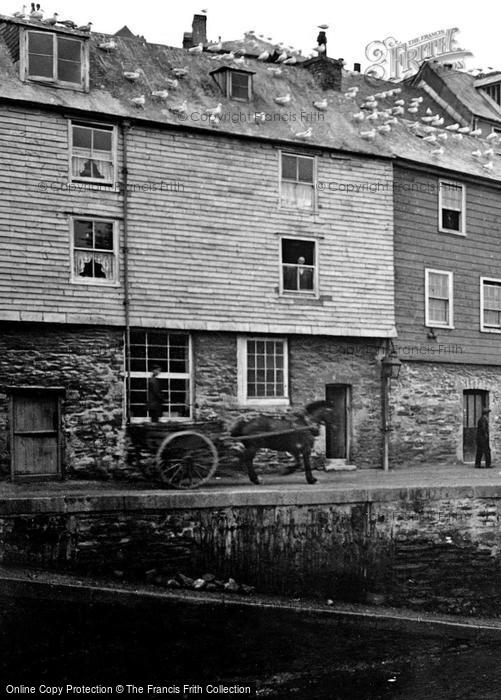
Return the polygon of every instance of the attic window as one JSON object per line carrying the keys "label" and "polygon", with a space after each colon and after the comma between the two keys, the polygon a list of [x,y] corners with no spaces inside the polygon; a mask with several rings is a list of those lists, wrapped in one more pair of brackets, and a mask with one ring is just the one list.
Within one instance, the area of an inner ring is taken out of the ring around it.
{"label": "attic window", "polygon": [[246,101],[252,99],[252,79],[253,73],[249,71],[245,71],[235,70],[228,67],[224,67],[211,72],[211,74],[226,97],[237,100]]}
{"label": "attic window", "polygon": [[23,35],[24,48],[21,54],[22,60],[21,69],[23,78],[29,80],[47,82],[64,87],[84,89],[87,78],[85,68],[87,62],[84,41],[78,37],[42,31],[26,30]]}

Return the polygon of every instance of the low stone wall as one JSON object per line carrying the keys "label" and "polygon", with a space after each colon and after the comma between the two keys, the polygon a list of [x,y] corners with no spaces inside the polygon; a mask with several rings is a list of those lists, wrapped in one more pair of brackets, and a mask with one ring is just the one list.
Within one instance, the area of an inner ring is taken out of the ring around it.
{"label": "low stone wall", "polygon": [[0,504],[0,560],[3,564],[39,566],[43,568],[109,575],[119,569],[126,576],[142,578],[149,568],[167,576],[180,572],[191,577],[213,572],[219,579],[231,577],[255,586],[258,592],[344,601],[375,602],[439,612],[501,616],[501,487],[479,487],[467,494],[449,489],[413,489],[398,498],[389,491],[374,492],[358,501],[347,493],[288,491],[279,498],[272,494],[212,492],[196,497],[192,494],[161,494],[57,499],[44,499]]}

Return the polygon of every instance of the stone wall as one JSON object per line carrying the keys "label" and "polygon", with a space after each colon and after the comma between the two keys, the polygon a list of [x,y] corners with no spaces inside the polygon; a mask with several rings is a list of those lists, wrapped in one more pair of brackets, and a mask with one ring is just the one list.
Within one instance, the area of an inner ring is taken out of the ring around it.
{"label": "stone wall", "polygon": [[77,475],[102,478],[124,470],[124,430],[123,335],[121,329],[28,323],[2,323],[0,329],[0,470],[4,475],[10,472],[8,437],[8,398],[4,387],[24,385],[62,386],[66,389],[64,424],[67,474],[71,476]]}
{"label": "stone wall", "polygon": [[96,502],[89,511],[14,514],[11,507],[0,516],[0,561],[6,565],[26,565],[111,576],[117,569],[129,578],[142,578],[151,568],[165,578],[179,572],[192,577],[211,573],[222,579],[229,577],[256,586],[258,592],[360,602],[379,600],[393,605],[440,612],[501,616],[501,493],[494,487],[483,487],[484,495],[474,494],[468,496],[451,486],[448,497],[429,488],[410,490],[406,498],[389,500],[388,492],[369,500],[288,505],[259,505],[257,499],[247,506],[223,506],[182,508],[161,508],[158,497],[115,510],[109,502],[101,513]]}
{"label": "stone wall", "polygon": [[404,362],[398,380],[392,382],[390,399],[393,430],[391,434],[390,462],[392,467],[408,466],[414,464],[454,463],[463,461],[463,390],[476,389],[489,391],[491,447],[494,465],[501,452],[501,368],[478,365],[441,364],[434,362]]}

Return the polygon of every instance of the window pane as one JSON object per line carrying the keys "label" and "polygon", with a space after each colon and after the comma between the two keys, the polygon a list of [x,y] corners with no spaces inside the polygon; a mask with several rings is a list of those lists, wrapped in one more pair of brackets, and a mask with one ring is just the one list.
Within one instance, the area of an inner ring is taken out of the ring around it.
{"label": "window pane", "polygon": [[454,231],[461,231],[461,212],[453,210],[443,209],[442,212],[442,228]]}
{"label": "window pane", "polygon": [[52,79],[53,77],[53,60],[51,56],[42,56],[30,54],[28,71],[30,76],[42,77]]}
{"label": "window pane", "polygon": [[77,40],[58,37],[58,58],[67,61],[76,62],[80,64],[81,56],[81,42]]}
{"label": "window pane", "polygon": [[29,53],[49,56],[53,56],[53,35],[48,33],[28,32],[28,47]]}
{"label": "window pane", "polygon": [[307,265],[314,265],[315,245],[315,241],[308,241],[289,239],[282,239],[282,261],[285,263],[290,263],[295,264],[299,263],[300,257],[305,259],[300,262]]}
{"label": "window pane", "polygon": [[112,148],[112,133],[113,132],[95,129],[93,131],[93,145],[94,151],[98,151],[111,152]]}
{"label": "window pane", "polygon": [[71,61],[67,61],[59,59],[58,62],[58,72],[57,76],[58,80],[77,84],[81,84],[81,67],[80,63],[76,63]]}
{"label": "window pane", "polygon": [[296,164],[298,159],[294,156],[283,154],[282,157],[282,178],[292,180],[296,180],[297,168]]}
{"label": "window pane", "polygon": [[446,301],[434,299],[430,299],[429,306],[430,322],[434,322],[443,324],[447,324],[449,320],[448,317],[448,302]]}
{"label": "window pane", "polygon": [[94,226],[95,234],[95,248],[103,250],[113,250],[113,224],[109,222],[96,222]]}
{"label": "window pane", "polygon": [[443,183],[441,185],[442,207],[445,209],[462,210],[462,186]]}
{"label": "window pane", "polygon": [[74,125],[72,130],[73,136],[73,146],[77,148],[81,148],[90,150],[92,146],[92,129]]}
{"label": "window pane", "polygon": [[91,221],[74,220],[74,246],[80,248],[93,248],[93,226]]}
{"label": "window pane", "polygon": [[131,330],[130,335],[130,340],[131,344],[134,344],[145,345],[146,341],[146,331],[140,330]]}
{"label": "window pane", "polygon": [[313,159],[309,158],[298,158],[298,179],[300,182],[313,183]]}

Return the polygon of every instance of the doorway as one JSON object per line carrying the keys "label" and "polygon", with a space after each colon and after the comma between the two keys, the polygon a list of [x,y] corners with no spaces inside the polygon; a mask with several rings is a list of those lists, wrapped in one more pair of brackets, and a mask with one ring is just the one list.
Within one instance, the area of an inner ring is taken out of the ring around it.
{"label": "doorway", "polygon": [[349,461],[350,457],[351,407],[351,385],[345,384],[328,384],[325,391],[326,401],[334,411],[335,417],[332,423],[326,424],[326,459],[340,459]]}
{"label": "doorway", "polygon": [[482,408],[489,408],[489,391],[472,389],[463,391],[463,462],[468,463],[473,463],[475,459],[476,449],[476,432],[477,424],[482,412]]}

